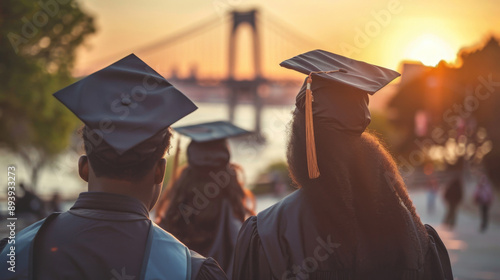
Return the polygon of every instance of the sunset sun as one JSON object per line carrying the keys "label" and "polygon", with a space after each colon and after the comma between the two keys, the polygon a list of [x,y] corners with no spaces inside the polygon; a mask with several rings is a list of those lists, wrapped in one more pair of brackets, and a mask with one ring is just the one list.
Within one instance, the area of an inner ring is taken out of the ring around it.
{"label": "sunset sun", "polygon": [[424,65],[431,66],[435,66],[442,60],[449,61],[447,62],[453,61],[456,55],[455,52],[450,45],[443,40],[437,36],[430,34],[426,34],[418,37],[410,43],[405,52],[405,58],[413,60],[421,61]]}

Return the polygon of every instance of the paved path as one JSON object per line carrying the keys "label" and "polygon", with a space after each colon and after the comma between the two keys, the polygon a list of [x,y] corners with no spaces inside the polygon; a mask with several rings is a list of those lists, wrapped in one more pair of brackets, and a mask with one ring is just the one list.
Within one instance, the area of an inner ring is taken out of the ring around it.
{"label": "paved path", "polygon": [[[479,219],[477,214],[469,211],[461,210],[457,218],[457,223],[454,230],[450,230],[440,224],[446,210],[443,202],[438,198],[436,202],[436,208],[434,214],[428,214],[426,209],[427,197],[425,191],[412,191],[410,194],[420,216],[423,222],[431,225],[436,228],[447,248],[449,252],[453,268],[455,279],[460,280],[500,280],[500,224],[491,224],[488,230],[484,233],[479,233]],[[258,212],[277,202],[278,198],[271,196],[258,197]]]}
{"label": "paved path", "polygon": [[480,222],[478,213],[462,210],[458,214],[456,226],[452,231],[441,225],[441,223],[445,210],[443,202],[438,199],[436,207],[436,211],[434,215],[429,215],[426,210],[426,194],[421,191],[411,193],[411,196],[423,222],[430,224],[436,228],[447,248],[449,252],[453,268],[455,279],[466,280],[481,280],[485,279],[500,280],[500,224],[490,223],[490,226],[484,234],[478,231]]}

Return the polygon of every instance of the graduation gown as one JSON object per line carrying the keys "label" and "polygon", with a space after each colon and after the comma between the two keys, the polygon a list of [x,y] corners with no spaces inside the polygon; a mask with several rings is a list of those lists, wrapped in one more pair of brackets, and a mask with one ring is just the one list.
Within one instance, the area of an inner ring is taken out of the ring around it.
{"label": "graduation gown", "polygon": [[[214,258],[224,270],[229,279],[232,271],[234,250],[237,238],[242,222],[234,216],[231,206],[228,200],[224,199],[217,202],[211,202],[218,205],[213,209],[209,209],[204,211],[213,211],[216,219],[208,221],[200,221],[204,224],[193,225],[199,229],[196,232],[204,237],[208,236],[211,238],[204,238],[199,241],[192,241],[196,239],[191,236],[187,236],[180,228],[174,229],[163,220],[159,225],[166,230],[172,232],[176,238],[177,238],[187,246],[205,256]],[[193,223],[198,223],[193,218]],[[210,228],[207,229],[208,224],[210,224]],[[201,217],[202,219],[207,217]]]}
{"label": "graduation gown", "polygon": [[[350,267],[341,250],[343,244],[337,243],[335,238],[343,229],[331,229],[330,234],[326,235],[320,229],[320,221],[311,209],[310,200],[306,199],[304,192],[301,188],[288,196],[278,203],[250,218],[244,223],[240,231],[236,247],[233,274],[233,278],[242,280],[249,279],[325,279],[339,280],[362,279],[381,279],[385,280],[396,279],[410,280],[425,279],[453,279],[447,251],[435,230],[426,224],[428,240],[420,240],[416,242],[426,248],[424,256],[420,262],[401,264],[389,264],[376,270]],[[401,249],[401,259],[420,259],[405,256],[412,254],[411,250]],[[382,252],[379,257],[383,260],[384,256]],[[359,248],[363,248],[363,244],[359,244]],[[363,257],[361,252],[359,258]]]}
{"label": "graduation gown", "polygon": [[[155,238],[150,235],[154,225],[149,218],[148,209],[138,200],[131,197],[115,194],[95,192],[82,193],[72,208],[67,212],[60,214],[49,222],[44,223],[34,239],[32,273],[35,279],[142,279],[144,275],[144,269],[152,260],[148,259],[149,254],[145,248],[162,249],[155,247]],[[224,273],[213,259],[204,257],[193,251],[184,255],[189,257],[188,263],[183,267],[188,269],[192,279],[227,279]],[[172,246],[165,246],[164,250],[172,250],[176,246],[185,246],[171,237]],[[164,231],[155,226],[155,232]],[[174,276],[176,271],[171,271]],[[147,243],[153,241],[153,245]]]}

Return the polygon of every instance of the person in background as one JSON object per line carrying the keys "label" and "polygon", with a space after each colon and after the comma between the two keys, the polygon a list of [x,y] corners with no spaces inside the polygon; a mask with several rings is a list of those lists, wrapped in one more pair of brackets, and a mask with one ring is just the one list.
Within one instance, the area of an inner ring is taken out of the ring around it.
{"label": "person in background", "polygon": [[16,209],[18,214],[26,214],[33,215],[34,221],[44,218],[46,215],[43,201],[34,191],[28,190],[23,182],[18,185],[23,192],[25,194],[21,197],[17,198]]}
{"label": "person in background", "polygon": [[463,189],[462,182],[460,174],[457,174],[451,181],[447,187],[444,194],[444,199],[447,205],[447,211],[443,223],[452,229],[453,229],[456,224],[456,218],[459,206],[462,200],[463,196]]}
{"label": "person in background", "polygon": [[434,167],[432,163],[426,163],[424,167],[424,173],[426,176],[427,198],[427,213],[430,214],[434,214],[436,205],[436,200],[439,189],[439,184],[436,178]]}
{"label": "person in background", "polygon": [[[149,219],[149,211],[153,208],[159,197],[166,167],[165,153],[169,147],[171,134],[170,125],[197,109],[193,103],[159,74],[135,55],[131,54],[103,69],[55,93],[55,97],[83,121],[82,137],[84,141],[85,154],[78,161],[79,176],[88,183],[88,192],[81,193],[69,212],[54,213],[47,218],[30,226],[16,235],[16,262],[15,273],[3,268],[0,272],[0,279],[173,279],[177,280],[198,279],[227,279],[215,260],[205,258],[188,248]],[[0,263],[6,264],[8,247],[1,247]]]}
{"label": "person in background", "polygon": [[489,212],[490,207],[493,200],[493,191],[490,183],[486,175],[482,174],[476,187],[474,195],[475,202],[479,206],[481,219],[480,231],[485,232],[488,226]]}
{"label": "person in background", "polygon": [[287,186],[283,180],[282,176],[278,170],[272,170],[269,175],[271,178],[272,190],[275,197],[282,198],[284,195],[286,191]]}
{"label": "person in background", "polygon": [[61,206],[61,199],[60,194],[56,191],[55,191],[52,196],[50,201],[49,202],[49,211],[54,212],[60,212],[62,211]]}
{"label": "person in background", "polygon": [[228,122],[220,121],[174,128],[178,133],[189,136],[192,140],[187,149],[187,157],[188,163],[178,171],[179,175],[169,183],[170,187],[165,191],[157,210],[157,221],[160,226],[171,233],[190,248],[206,256],[213,257],[230,277],[232,266],[234,248],[239,230],[242,224],[247,217],[254,214],[255,201],[251,192],[245,188],[241,179],[243,170],[240,166],[230,161],[230,154],[227,138],[247,134],[248,132]]}
{"label": "person in background", "polygon": [[35,222],[46,217],[47,213],[44,201],[37,195],[35,191],[30,188],[23,183],[20,183],[19,186],[20,192],[16,193],[16,211],[17,222],[16,223],[16,229],[21,230],[25,228]]}
{"label": "person in background", "polygon": [[453,279],[448,254],[436,231],[430,226],[422,224],[409,196],[395,163],[389,154],[374,136],[364,131],[370,122],[370,113],[368,109],[368,94],[373,94],[399,75],[394,71],[320,50],[315,50],[284,61],[281,65],[308,75],[296,99],[296,107],[292,117],[287,153],[290,175],[299,189],[271,207],[248,219],[240,231],[236,247],[233,274],[233,279],[312,279],[357,279],[382,280]]}

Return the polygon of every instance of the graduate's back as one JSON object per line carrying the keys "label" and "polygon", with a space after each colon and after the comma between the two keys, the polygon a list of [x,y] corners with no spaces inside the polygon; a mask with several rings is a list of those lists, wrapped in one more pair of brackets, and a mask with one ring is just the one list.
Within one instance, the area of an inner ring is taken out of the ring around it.
{"label": "graduate's back", "polygon": [[[166,168],[165,154],[170,145],[171,125],[197,108],[183,93],[179,91],[138,57],[132,54],[56,92],[54,96],[84,122],[82,137],[85,153],[78,159],[78,174],[87,184],[88,192],[82,192],[71,209],[63,213],[55,213],[17,233],[16,238],[16,270],[11,273],[0,272],[0,279],[193,279],[228,279],[214,259],[207,259],[189,249],[170,234],[157,226],[149,218],[149,212],[154,206],[159,196]],[[6,261],[8,248],[5,239],[0,242],[0,263]],[[156,81],[153,86],[145,81]]]}
{"label": "graduate's back", "polygon": [[[291,126],[287,153],[290,175],[300,189],[270,208],[247,220],[240,231],[236,249],[233,279],[451,279],[451,270],[446,250],[433,229],[422,224],[408,195],[405,186],[391,157],[375,137],[364,131],[370,121],[367,92],[354,90],[346,85],[346,79],[334,82],[314,76],[312,85],[304,85],[298,96]],[[341,58],[344,65],[363,67],[367,78],[381,87],[391,80],[387,76],[395,77],[389,70]],[[314,51],[287,64],[292,66],[301,65],[319,65],[330,58],[334,69],[339,57],[323,51]],[[346,69],[335,74],[353,73],[357,69]],[[306,96],[311,94],[309,87],[314,93],[314,103]],[[308,71],[326,70],[321,68]]]}
{"label": "graduate's back", "polygon": [[227,138],[245,135],[249,132],[227,121],[217,121],[175,128],[175,131],[192,139],[187,148],[187,165],[181,169],[171,182],[171,187],[165,192],[157,209],[159,225],[171,233],[190,248],[206,256],[213,257],[230,276],[231,272],[234,248],[239,230],[246,217],[254,214],[253,210],[246,203],[254,198],[245,187],[242,180],[243,170],[239,165],[230,162],[231,155]]}
{"label": "graduate's back", "polygon": [[[300,153],[301,137],[294,135],[302,126],[299,118],[295,117],[288,154],[291,173],[300,188],[283,200],[246,221],[241,230],[237,245],[233,279],[310,279],[435,279],[422,277],[441,273],[441,267],[436,265],[437,258],[449,266],[449,261],[446,249],[433,229],[422,224],[406,192],[404,184],[390,156],[372,135],[366,133],[357,138],[345,137],[336,132],[327,137],[316,138],[317,146],[328,145],[330,151],[322,150],[318,159],[323,174],[317,179],[311,180],[307,177],[307,169]],[[327,159],[336,144],[350,144],[336,152],[334,157]],[[451,270],[446,265],[442,270],[451,274]]]}

